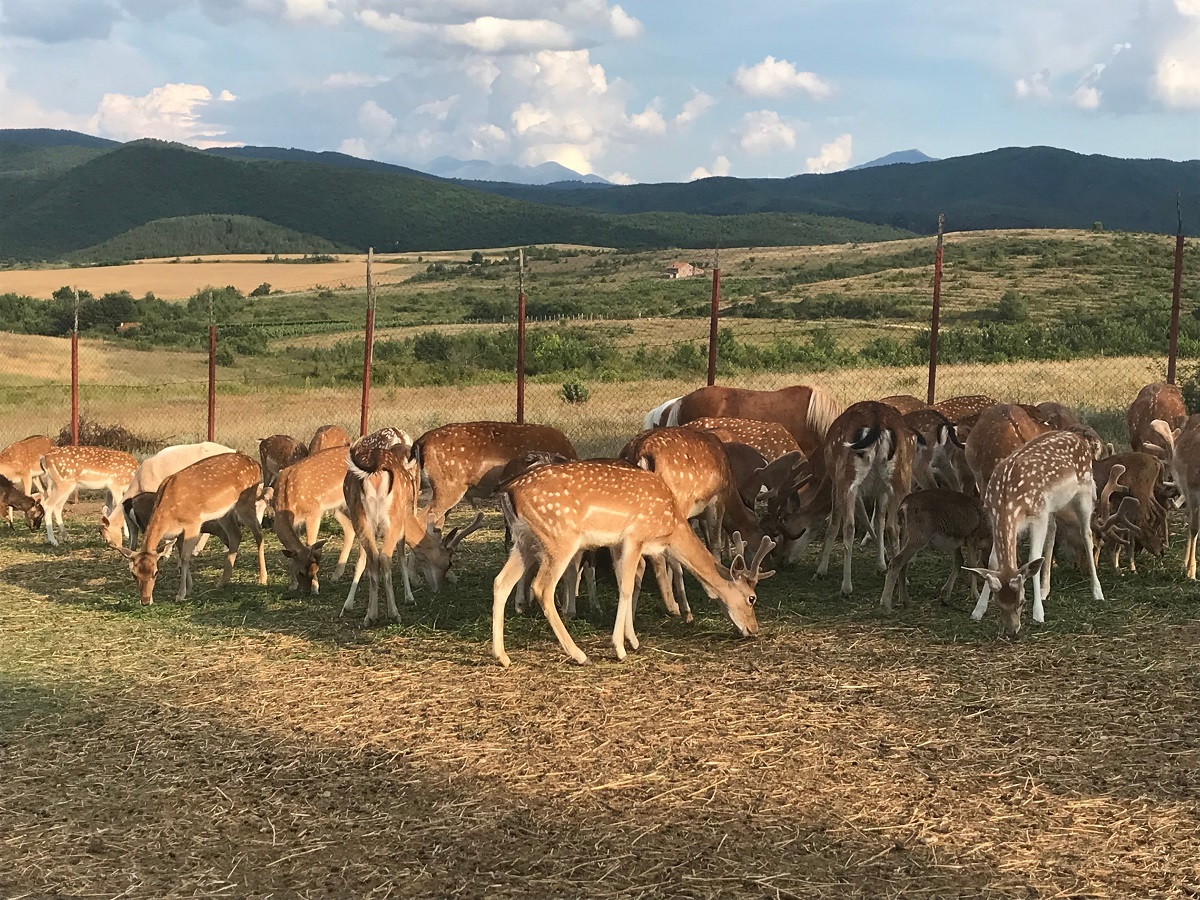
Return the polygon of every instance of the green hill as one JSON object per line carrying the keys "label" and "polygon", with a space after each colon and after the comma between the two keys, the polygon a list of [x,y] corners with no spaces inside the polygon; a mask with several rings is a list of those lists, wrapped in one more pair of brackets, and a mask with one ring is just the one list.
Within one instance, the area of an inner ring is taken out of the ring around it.
{"label": "green hill", "polygon": [[0,258],[53,259],[99,244],[156,220],[196,215],[249,216],[304,234],[317,235],[336,244],[361,249],[371,246],[384,252],[563,242],[627,248],[765,245],[881,240],[905,236],[905,231],[845,220],[777,214],[730,218],[661,214],[627,217],[529,203],[421,177],[323,164],[223,158],[172,143],[140,141],[120,146],[66,170],[0,179]]}
{"label": "green hill", "polygon": [[200,215],[162,219],[140,226],[94,246],[70,255],[71,261],[86,262],[214,254],[286,253],[335,253],[350,250],[323,238],[298,232],[252,217],[233,215]]}

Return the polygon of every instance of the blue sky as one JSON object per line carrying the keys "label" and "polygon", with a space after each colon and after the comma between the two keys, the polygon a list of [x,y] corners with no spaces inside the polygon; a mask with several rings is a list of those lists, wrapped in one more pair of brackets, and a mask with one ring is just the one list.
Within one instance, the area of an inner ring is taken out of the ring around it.
{"label": "blue sky", "polygon": [[711,174],[779,176],[839,169],[912,146],[938,158],[1034,143],[1125,157],[1200,158],[1200,0],[802,0],[732,3],[582,0],[0,0],[0,127],[59,127],[125,140],[146,136],[196,144],[262,144],[340,151],[417,167],[440,155],[530,164],[551,160],[618,181],[679,181]]}

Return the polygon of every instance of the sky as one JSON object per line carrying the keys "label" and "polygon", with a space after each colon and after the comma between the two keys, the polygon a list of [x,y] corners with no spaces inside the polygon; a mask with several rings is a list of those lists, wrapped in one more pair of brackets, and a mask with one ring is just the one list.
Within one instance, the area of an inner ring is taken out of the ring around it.
{"label": "sky", "polygon": [[1122,157],[1200,158],[1200,0],[741,0],[737,4],[705,0],[310,0],[0,0],[0,128],[68,128],[119,140],[153,137],[201,146],[249,144],[336,151],[419,168],[440,155],[530,165],[552,161],[620,183],[682,181],[714,175],[757,177],[836,171],[897,150],[916,148],[939,159],[1010,146],[1045,145]]}

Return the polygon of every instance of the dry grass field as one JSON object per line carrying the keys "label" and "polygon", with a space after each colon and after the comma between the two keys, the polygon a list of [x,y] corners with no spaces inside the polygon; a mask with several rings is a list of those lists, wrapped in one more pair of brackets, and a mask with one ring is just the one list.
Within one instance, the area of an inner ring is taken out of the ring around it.
{"label": "dry grass field", "polygon": [[1047,607],[1047,625],[998,641],[994,619],[971,623],[965,591],[949,608],[931,600],[948,563],[939,553],[913,567],[914,606],[886,619],[877,610],[881,579],[861,555],[853,598],[838,598],[835,582],[813,582],[809,560],[765,583],[759,599],[760,638],[742,642],[702,597],[692,627],[665,618],[651,595],[638,611],[642,650],[617,664],[609,643],[614,597],[603,578],[603,610],[569,625],[594,664],[578,669],[565,662],[540,615],[509,620],[510,671],[498,669],[488,655],[490,582],[502,559],[495,527],[468,538],[457,566],[460,581],[438,597],[420,588],[398,627],[370,628],[336,618],[345,585],[325,585],[319,598],[291,595],[274,539],[269,546],[270,585],[260,588],[243,560],[229,589],[214,589],[217,554],[206,553],[193,600],[177,605],[173,563],[160,581],[156,606],[141,608],[124,562],[94,539],[92,503],[67,510],[74,543],[56,550],[22,530],[0,533],[0,860],[0,896],[33,897],[654,897],[1187,897],[1200,892],[1200,738],[1195,647],[1200,637],[1196,590],[1181,581],[1178,541],[1163,566],[1148,563],[1136,577],[1102,573],[1109,599],[1094,604],[1080,575],[1064,567]]}

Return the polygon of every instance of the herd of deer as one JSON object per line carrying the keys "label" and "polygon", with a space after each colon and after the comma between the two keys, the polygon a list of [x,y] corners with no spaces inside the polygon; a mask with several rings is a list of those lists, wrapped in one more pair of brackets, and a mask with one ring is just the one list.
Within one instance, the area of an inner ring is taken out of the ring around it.
{"label": "herd of deer", "polygon": [[[267,512],[289,565],[292,588],[317,594],[324,539],[318,538],[323,516],[332,512],[344,535],[334,579],[343,575],[356,537],[361,547],[343,614],[352,611],[360,578],[369,576],[368,624],[378,619],[379,585],[383,584],[389,618],[399,619],[392,583],[392,557],[399,548],[404,595],[412,602],[408,550],[435,593],[450,578],[455,548],[484,521],[480,511],[467,527],[444,531],[446,514],[464,500],[499,499],[510,553],[493,587],[493,654],[507,667],[503,628],[507,600],[516,587],[518,608],[533,594],[566,654],[579,663],[587,661],[559,617],[558,588],[563,587],[563,612],[571,616],[584,574],[595,603],[595,551],[608,548],[620,593],[612,640],[619,659],[638,646],[633,611],[648,560],[669,613],[691,619],[682,573],[689,570],[744,637],[757,633],[756,590],[769,554],[793,562],[825,524],[817,575],[826,575],[839,533],[843,551],[842,593],[852,593],[852,552],[861,523],[875,543],[878,568],[886,574],[881,603],[890,612],[895,592],[907,606],[906,567],[928,545],[955,555],[942,600],[951,597],[960,566],[970,573],[977,620],[993,598],[1007,632],[1020,631],[1027,579],[1033,583],[1033,621],[1043,622],[1058,529],[1089,576],[1093,598],[1104,599],[1096,568],[1103,552],[1134,569],[1141,549],[1161,557],[1168,540],[1167,509],[1180,503],[1188,509],[1185,575],[1194,580],[1200,517],[1200,415],[1188,417],[1180,391],[1158,382],[1143,388],[1126,413],[1131,451],[1118,454],[1070,410],[1056,403],[1005,404],[983,396],[957,397],[929,406],[906,394],[841,407],[828,391],[807,384],[769,392],[708,386],[656,407],[617,458],[580,460],[566,435],[548,426],[492,422],[457,423],[437,428],[416,439],[388,427],[355,441],[338,426],[323,426],[307,446],[284,434],[260,440],[258,461],[229,447],[209,442],[167,448],[140,463],[128,453],[99,447],[57,446],[46,436],[27,437],[0,452],[0,502],[57,545],[64,505],[77,488],[109,492],[99,527],[104,540],[127,558],[143,603],[151,604],[160,561],[177,547],[180,601],[191,591],[191,560],[213,534],[228,548],[221,584],[228,583],[245,527],[256,540],[259,583],[267,583],[262,524]],[[1029,535],[1029,561],[1019,564],[1016,542]],[[423,483],[432,491],[427,506],[420,506]]]}

